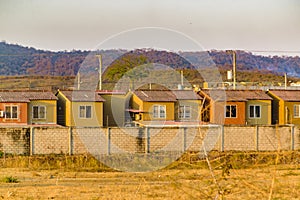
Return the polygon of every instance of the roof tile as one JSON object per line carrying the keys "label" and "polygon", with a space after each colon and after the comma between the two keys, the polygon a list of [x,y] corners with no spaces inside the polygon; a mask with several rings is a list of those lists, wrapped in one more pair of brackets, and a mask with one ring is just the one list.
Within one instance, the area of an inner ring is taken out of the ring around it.
{"label": "roof tile", "polygon": [[94,91],[84,90],[68,90],[64,91],[59,91],[64,94],[68,100],[76,102],[103,102],[105,101],[98,93]]}
{"label": "roof tile", "polygon": [[270,90],[271,94],[273,93],[274,94],[280,98],[285,101],[300,101],[300,90]]}

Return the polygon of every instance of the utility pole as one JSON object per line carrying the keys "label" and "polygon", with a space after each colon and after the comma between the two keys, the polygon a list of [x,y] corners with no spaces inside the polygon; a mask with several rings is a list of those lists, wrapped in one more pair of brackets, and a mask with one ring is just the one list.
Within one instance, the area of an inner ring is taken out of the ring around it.
{"label": "utility pole", "polygon": [[287,73],[284,74],[285,82],[285,91],[287,88]]}
{"label": "utility pole", "polygon": [[234,51],[232,51],[233,55],[233,83],[234,81],[233,86],[234,91],[236,88],[236,52]]}
{"label": "utility pole", "polygon": [[98,82],[98,90],[102,90],[102,55],[100,54],[95,56],[98,57],[99,61],[99,67],[98,74],[99,72],[98,77],[99,81]]}
{"label": "utility pole", "polygon": [[77,90],[80,90],[80,86],[81,82],[80,77],[80,72],[78,72],[77,77]]}
{"label": "utility pole", "polygon": [[226,53],[230,53],[232,54],[232,58],[233,72],[233,88],[235,91],[236,87],[236,51],[232,50],[226,50]]}

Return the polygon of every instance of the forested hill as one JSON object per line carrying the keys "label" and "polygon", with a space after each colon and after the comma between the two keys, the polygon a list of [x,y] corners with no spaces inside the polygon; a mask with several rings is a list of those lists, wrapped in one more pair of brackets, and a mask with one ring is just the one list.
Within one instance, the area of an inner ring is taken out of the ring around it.
{"label": "forested hill", "polygon": [[[84,51],[79,50],[54,52],[25,47],[19,45],[9,44],[5,42],[0,42],[0,75],[53,75],[58,76],[75,75],[80,68],[83,61],[89,64],[93,68],[97,68],[98,64],[98,59],[94,56],[90,56],[89,59],[86,59],[88,55],[97,53],[96,52]],[[254,55],[252,53],[243,51],[237,51],[237,69],[241,71],[259,71],[263,73],[273,73],[282,75],[284,73],[288,73],[289,76],[300,77],[300,59],[298,56],[294,57],[282,57],[276,56],[270,57]],[[145,56],[146,60],[150,62],[162,63],[174,68],[191,68],[191,64],[186,60],[196,63],[203,63],[203,52],[180,52],[179,54],[163,51],[158,51],[149,49],[147,50],[136,50],[131,52],[126,52],[133,55],[141,55]],[[221,69],[230,69],[232,65],[232,58],[227,52],[213,50],[208,52],[215,64]],[[110,65],[112,63],[120,56],[125,53],[125,50],[101,50],[99,53],[103,55],[103,62],[104,66]],[[182,59],[179,55],[187,59]]]}

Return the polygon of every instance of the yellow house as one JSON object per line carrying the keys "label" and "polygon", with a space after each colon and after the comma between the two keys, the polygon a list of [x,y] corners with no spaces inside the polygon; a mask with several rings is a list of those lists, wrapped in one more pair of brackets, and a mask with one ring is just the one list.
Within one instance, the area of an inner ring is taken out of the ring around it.
{"label": "yellow house", "polygon": [[61,91],[59,90],[56,95],[58,97],[57,110],[57,116],[58,114],[57,120],[58,124],[66,126],[89,127],[103,127],[103,102],[105,101],[97,92],[93,91],[80,90],[78,91]]}
{"label": "yellow house", "polygon": [[173,90],[172,93],[176,96],[175,111],[175,119],[176,121],[189,122],[200,122],[201,120],[201,114],[202,102],[203,98],[192,90]]}
{"label": "yellow house", "polygon": [[135,91],[132,93],[131,102],[131,109],[129,109],[129,112],[131,112],[136,122],[137,121],[174,121],[175,119],[174,108],[176,100],[176,96],[170,91],[152,90],[144,90],[142,91]]}
{"label": "yellow house", "polygon": [[286,124],[300,124],[300,91],[298,90],[269,90],[267,94],[273,98],[272,107],[272,113],[273,111],[272,119],[272,123],[281,125]]}
{"label": "yellow house", "polygon": [[125,111],[126,97],[126,93],[121,91],[116,91],[100,90],[96,92],[104,99],[105,99],[105,102],[103,102],[103,118],[104,116],[103,122],[103,126],[106,127],[117,127],[124,126],[125,120]]}
{"label": "yellow house", "polygon": [[28,115],[28,124],[56,124],[57,122],[57,98],[52,92],[42,91],[30,91],[25,94],[30,101],[28,104],[28,112],[27,117]]}

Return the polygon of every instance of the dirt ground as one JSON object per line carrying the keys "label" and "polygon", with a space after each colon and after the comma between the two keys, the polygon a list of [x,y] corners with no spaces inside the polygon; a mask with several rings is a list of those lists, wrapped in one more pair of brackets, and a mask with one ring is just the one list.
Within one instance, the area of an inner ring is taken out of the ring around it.
{"label": "dirt ground", "polygon": [[[274,165],[267,167],[252,169],[232,169],[229,171],[219,170],[214,170],[212,174],[209,170],[201,169],[172,169],[143,173],[115,172],[77,172],[58,170],[32,170],[25,168],[4,168],[0,169],[0,199],[223,199],[268,199],[272,193],[271,199],[286,199],[288,200],[300,198],[300,172],[298,166],[277,166],[275,171]],[[14,177],[19,183],[8,183],[3,180],[7,177]]]}

